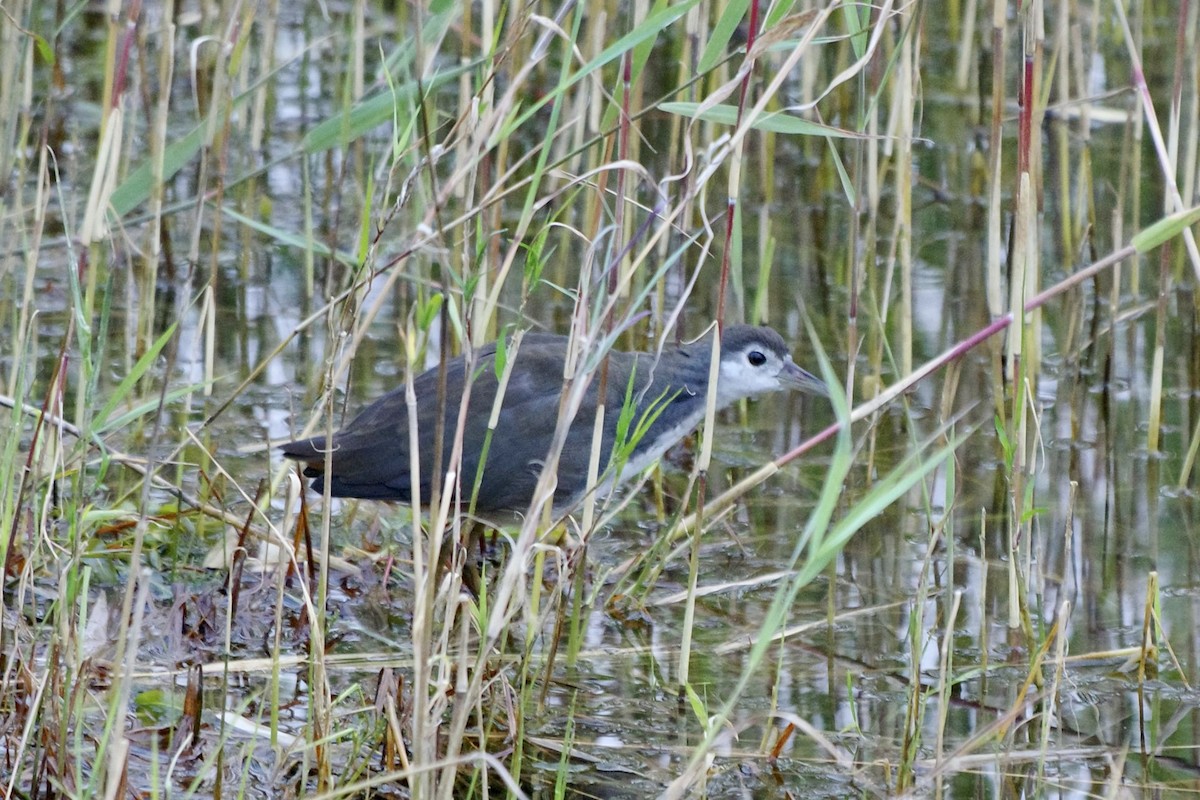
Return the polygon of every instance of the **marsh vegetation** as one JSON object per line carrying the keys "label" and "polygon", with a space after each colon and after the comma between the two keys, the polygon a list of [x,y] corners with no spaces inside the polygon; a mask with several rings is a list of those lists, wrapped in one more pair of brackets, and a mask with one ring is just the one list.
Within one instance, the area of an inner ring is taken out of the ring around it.
{"label": "marsh vegetation", "polygon": [[[52,3],[6,1],[0,23],[0,508],[5,571],[0,637],[0,793],[7,797],[515,797],[1178,796],[1196,792],[1200,602],[1196,457],[1200,442],[1196,216],[1200,110],[1196,4],[976,3],[446,3]],[[442,359],[522,330],[571,332],[590,353],[575,380],[603,365],[601,342],[632,350],[697,337],[717,320],[772,324],[804,365],[840,388],[829,401],[779,395],[732,407],[614,502],[589,502],[551,529],[543,496],[480,557],[455,514],[303,494],[279,443],[336,428],[368,402]],[[478,594],[462,586],[466,562],[481,570]]]}

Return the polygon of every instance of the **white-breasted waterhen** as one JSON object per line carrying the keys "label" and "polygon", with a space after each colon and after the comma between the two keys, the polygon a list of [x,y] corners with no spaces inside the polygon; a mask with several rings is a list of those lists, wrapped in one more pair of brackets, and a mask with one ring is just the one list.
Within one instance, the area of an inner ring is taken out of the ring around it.
{"label": "white-breasted waterhen", "polygon": [[[705,414],[712,344],[711,336],[655,354],[612,351],[609,358],[600,464],[602,493],[638,474],[698,426]],[[499,512],[521,512],[528,509],[553,437],[559,412],[568,339],[557,335],[534,333],[525,335],[516,353],[475,501],[475,512],[484,519]],[[326,442],[324,435],[283,444],[284,456],[303,462],[314,491],[322,491],[328,478],[331,496],[411,502],[409,415],[403,386],[380,397]],[[781,335],[769,327],[729,325],[722,334],[716,404],[718,410],[739,400],[775,391],[794,389],[827,396],[826,384],[794,363]],[[494,367],[496,347],[494,343],[479,350],[465,423],[461,470],[464,508],[472,490],[500,380]],[[593,377],[582,405],[574,419],[560,455],[554,506],[556,513],[570,509],[586,492],[599,380]],[[422,505],[430,501],[437,408],[438,367],[414,378],[420,453],[420,488]],[[464,358],[447,361],[441,474],[448,469],[466,379]],[[610,458],[628,390],[633,410],[629,430],[652,418],[614,478]],[[332,448],[331,466],[326,476],[326,448]]]}

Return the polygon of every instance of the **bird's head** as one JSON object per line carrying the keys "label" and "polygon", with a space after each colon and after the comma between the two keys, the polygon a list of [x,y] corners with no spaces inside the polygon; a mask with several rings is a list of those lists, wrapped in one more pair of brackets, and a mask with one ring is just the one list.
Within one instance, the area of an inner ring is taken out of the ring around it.
{"label": "bird's head", "polygon": [[780,390],[798,390],[815,395],[828,396],[828,389],[823,381],[796,365],[782,337],[771,328],[740,325],[726,327],[722,337],[721,357],[718,382],[718,405],[722,407],[738,400]]}

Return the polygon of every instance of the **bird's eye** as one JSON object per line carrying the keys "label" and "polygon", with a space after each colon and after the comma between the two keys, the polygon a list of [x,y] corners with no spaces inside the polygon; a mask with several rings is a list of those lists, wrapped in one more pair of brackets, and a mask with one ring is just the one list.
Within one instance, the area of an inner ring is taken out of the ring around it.
{"label": "bird's eye", "polygon": [[747,354],[747,361],[753,366],[758,367],[763,365],[767,360],[766,356],[761,351],[752,351]]}

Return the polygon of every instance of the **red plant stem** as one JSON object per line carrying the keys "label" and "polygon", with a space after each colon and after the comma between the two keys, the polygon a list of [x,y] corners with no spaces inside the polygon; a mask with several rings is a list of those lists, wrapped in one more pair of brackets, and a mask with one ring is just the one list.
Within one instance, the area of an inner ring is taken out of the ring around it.
{"label": "red plant stem", "polygon": [[131,4],[128,12],[125,30],[122,35],[122,39],[118,56],[118,62],[114,71],[111,103],[113,107],[117,106],[126,88],[126,80],[131,52],[136,42],[137,34],[137,25],[140,14],[141,4],[140,0],[135,0]]}
{"label": "red plant stem", "polygon": [[1024,57],[1023,65],[1022,84],[1020,90],[1020,104],[1018,146],[1018,175],[1030,172],[1030,152],[1032,137],[1032,120],[1036,88],[1033,83],[1034,75],[1034,58],[1027,52]]}
{"label": "red plant stem", "polygon": [[[730,249],[738,194],[730,193],[727,200],[726,227],[718,291],[717,312],[718,336],[723,331],[725,312],[725,306],[730,266]],[[749,12],[749,27],[747,35],[746,51],[748,60],[756,41],[759,25],[759,0],[751,0]],[[745,71],[740,88],[735,129],[741,125],[753,70],[752,68]]]}

